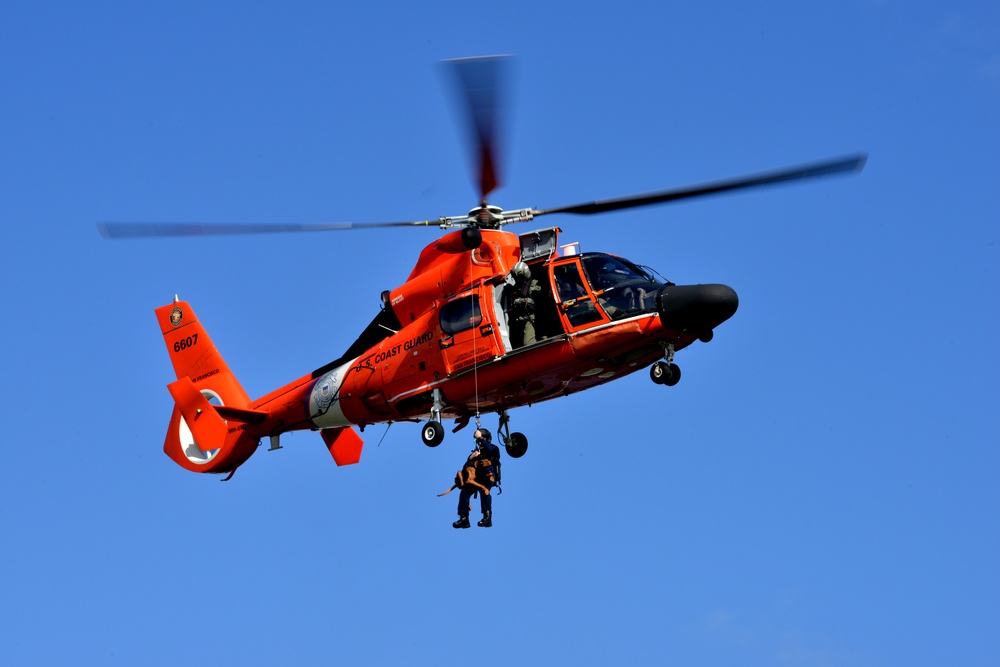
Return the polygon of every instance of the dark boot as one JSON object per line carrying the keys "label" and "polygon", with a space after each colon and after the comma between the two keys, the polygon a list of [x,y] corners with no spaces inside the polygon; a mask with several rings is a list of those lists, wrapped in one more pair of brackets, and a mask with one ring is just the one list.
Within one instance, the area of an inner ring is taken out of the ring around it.
{"label": "dark boot", "polygon": [[467,514],[459,514],[459,520],[453,523],[453,528],[470,528],[470,524],[469,519]]}
{"label": "dark boot", "polygon": [[490,510],[488,510],[483,514],[483,518],[476,524],[480,527],[492,527],[492,522],[491,518],[492,514]]}

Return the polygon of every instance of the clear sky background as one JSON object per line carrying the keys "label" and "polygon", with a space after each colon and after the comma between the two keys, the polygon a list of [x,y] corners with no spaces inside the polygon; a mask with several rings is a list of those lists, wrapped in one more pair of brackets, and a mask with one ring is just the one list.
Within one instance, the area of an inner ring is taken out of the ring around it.
{"label": "clear sky background", "polygon": [[[519,2],[354,3],[286,2],[54,3],[11,0],[0,6],[0,204],[4,429],[0,490],[0,660],[1,664],[446,664],[484,653],[483,664],[857,665],[995,665],[1000,663],[1000,455],[998,451],[998,215],[1000,211],[1000,11],[996,2]],[[162,453],[173,374],[152,310],[179,295],[190,302],[248,392],[257,397],[339,356],[379,309],[379,292],[400,285],[436,229],[111,242],[97,235],[97,220],[291,222],[416,220],[463,213],[476,204],[460,113],[438,60],[492,53],[514,53],[504,184],[491,199],[503,208],[550,207],[694,183],[859,151],[871,154],[863,174],[594,217],[551,216],[516,232],[558,223],[564,239],[651,265],[677,283],[723,282],[739,291],[740,311],[709,342],[677,354],[684,380],[673,389],[652,384],[645,370],[590,392],[512,412],[513,427],[531,439],[526,457],[507,461],[493,529],[453,530],[455,497],[439,498],[472,445],[468,429],[430,451],[410,424],[368,428],[361,465],[337,469],[316,433],[286,435],[281,452],[260,451],[227,483],[181,470]]]}

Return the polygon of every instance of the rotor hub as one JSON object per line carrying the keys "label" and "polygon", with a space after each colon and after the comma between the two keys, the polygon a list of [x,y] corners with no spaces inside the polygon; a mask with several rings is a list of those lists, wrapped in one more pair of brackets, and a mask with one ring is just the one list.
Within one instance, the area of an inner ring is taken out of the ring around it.
{"label": "rotor hub", "polygon": [[483,229],[499,229],[504,223],[503,211],[500,207],[492,205],[488,205],[484,202],[482,206],[469,210],[468,219],[470,226],[474,226]]}

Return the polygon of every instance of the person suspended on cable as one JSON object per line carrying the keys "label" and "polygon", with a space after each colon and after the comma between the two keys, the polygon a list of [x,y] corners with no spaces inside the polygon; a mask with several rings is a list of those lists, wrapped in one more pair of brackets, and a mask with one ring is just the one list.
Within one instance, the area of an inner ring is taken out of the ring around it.
{"label": "person suspended on cable", "polygon": [[476,524],[481,527],[492,527],[492,488],[497,488],[499,493],[500,475],[500,449],[492,443],[491,432],[484,428],[478,428],[474,433],[476,447],[469,456],[465,464],[456,477],[456,487],[461,489],[458,504],[459,519],[451,525],[455,528],[470,528],[469,515],[471,498],[478,492],[483,518]]}

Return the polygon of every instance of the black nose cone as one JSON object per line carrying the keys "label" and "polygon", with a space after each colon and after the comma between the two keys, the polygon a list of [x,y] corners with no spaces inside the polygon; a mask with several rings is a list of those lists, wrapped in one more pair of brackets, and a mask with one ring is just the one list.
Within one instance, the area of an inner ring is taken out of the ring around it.
{"label": "black nose cone", "polygon": [[699,336],[710,336],[713,329],[733,315],[738,308],[738,296],[732,288],[722,284],[708,284],[706,285],[693,285],[663,286],[656,297],[661,321],[665,327],[681,333],[689,333]]}

